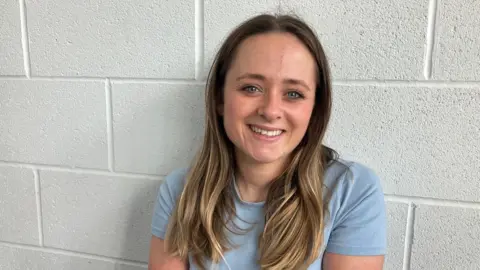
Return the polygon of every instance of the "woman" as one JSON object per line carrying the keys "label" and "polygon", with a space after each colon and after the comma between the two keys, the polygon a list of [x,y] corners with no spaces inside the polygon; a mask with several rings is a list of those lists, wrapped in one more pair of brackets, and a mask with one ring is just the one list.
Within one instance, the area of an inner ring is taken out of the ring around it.
{"label": "woman", "polygon": [[378,178],[371,170],[357,163],[340,160],[333,151],[322,144],[331,111],[331,85],[328,65],[324,51],[313,31],[301,20],[291,16],[259,15],[241,24],[230,34],[217,54],[207,81],[205,134],[203,145],[190,169],[177,170],[168,175],[160,188],[153,219],[149,269],[313,269],[340,270],[344,269],[369,270],[381,269],[386,246],[384,197]]}

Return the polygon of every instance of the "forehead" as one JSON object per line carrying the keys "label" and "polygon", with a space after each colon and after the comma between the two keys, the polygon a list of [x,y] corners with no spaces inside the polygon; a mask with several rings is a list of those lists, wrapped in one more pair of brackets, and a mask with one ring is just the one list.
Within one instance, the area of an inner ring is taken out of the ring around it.
{"label": "forehead", "polygon": [[307,48],[298,38],[291,34],[287,33],[270,33],[252,36],[243,41],[239,46],[230,70],[232,74],[253,73],[261,74],[268,78],[275,79],[285,78],[300,79],[307,81],[314,84],[315,82],[316,65],[313,57]]}

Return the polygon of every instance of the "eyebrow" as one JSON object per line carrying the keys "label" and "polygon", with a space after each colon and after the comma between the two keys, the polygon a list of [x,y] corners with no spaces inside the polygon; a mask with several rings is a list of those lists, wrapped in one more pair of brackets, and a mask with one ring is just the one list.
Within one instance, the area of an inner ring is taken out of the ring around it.
{"label": "eyebrow", "polygon": [[[237,81],[247,78],[255,79],[257,80],[266,81],[266,77],[260,74],[250,73],[246,73],[236,78]],[[283,80],[284,83],[297,85],[301,85],[307,89],[308,90],[310,90],[310,88],[303,80],[287,78]]]}

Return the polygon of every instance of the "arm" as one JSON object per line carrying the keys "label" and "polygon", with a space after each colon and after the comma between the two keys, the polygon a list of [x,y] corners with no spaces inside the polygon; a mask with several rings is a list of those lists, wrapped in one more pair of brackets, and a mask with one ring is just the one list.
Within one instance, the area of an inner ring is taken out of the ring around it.
{"label": "arm", "polygon": [[165,251],[165,239],[169,221],[177,200],[183,189],[186,170],[176,170],[169,174],[166,178],[159,188],[159,189],[153,213],[151,229],[152,229],[152,236],[150,244],[149,263],[148,270],[187,270],[189,267],[188,260],[183,261],[183,260],[177,257],[173,257]]}
{"label": "arm", "polygon": [[327,252],[324,257],[323,262],[323,269],[328,270],[383,270],[384,257],[383,255],[371,256],[356,256],[344,255],[332,253]]}
{"label": "arm", "polygon": [[354,164],[347,171],[340,180],[338,192],[335,197],[334,205],[337,210],[330,237],[328,241],[323,260],[323,266],[324,270],[383,270],[384,256],[386,252],[386,213],[384,197],[380,181],[376,174],[371,170],[359,164]]}
{"label": "arm", "polygon": [[179,258],[175,257],[171,257],[170,255],[165,252],[164,245],[164,240],[155,236],[152,236],[150,246],[150,252],[149,259],[148,270],[188,270],[188,261],[183,261]]}

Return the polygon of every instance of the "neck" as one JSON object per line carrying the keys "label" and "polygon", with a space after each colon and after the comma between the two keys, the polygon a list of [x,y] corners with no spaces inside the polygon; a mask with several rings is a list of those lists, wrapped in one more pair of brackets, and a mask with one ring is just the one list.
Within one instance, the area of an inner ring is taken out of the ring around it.
{"label": "neck", "polygon": [[242,200],[248,202],[258,202],[265,201],[267,197],[269,187],[273,180],[281,174],[285,165],[284,161],[269,163],[261,163],[241,158],[237,158],[236,183]]}

